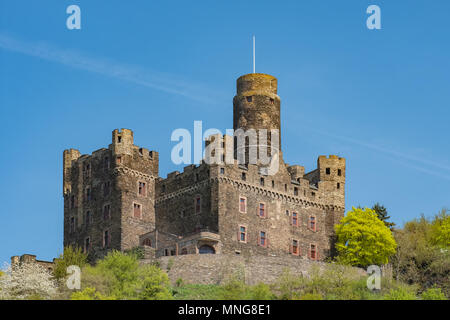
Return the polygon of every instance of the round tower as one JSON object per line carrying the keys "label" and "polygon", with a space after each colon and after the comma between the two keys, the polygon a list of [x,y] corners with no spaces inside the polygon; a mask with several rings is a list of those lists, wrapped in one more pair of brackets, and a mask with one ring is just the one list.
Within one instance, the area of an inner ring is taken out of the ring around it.
{"label": "round tower", "polygon": [[271,130],[275,129],[278,133],[275,137],[278,141],[278,150],[281,151],[280,113],[280,98],[277,94],[277,79],[270,75],[258,73],[253,73],[241,76],[237,80],[237,93],[233,100],[233,128],[235,131],[239,129],[246,131],[253,129],[258,132],[262,129],[267,130],[267,142],[269,154],[272,144],[272,139]]}

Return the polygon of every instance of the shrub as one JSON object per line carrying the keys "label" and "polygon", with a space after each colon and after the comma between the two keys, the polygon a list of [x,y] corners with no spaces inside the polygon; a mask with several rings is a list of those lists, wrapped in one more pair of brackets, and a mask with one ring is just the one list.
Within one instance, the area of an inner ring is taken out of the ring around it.
{"label": "shrub", "polygon": [[72,293],[71,298],[71,300],[114,300],[114,298],[112,297],[107,297],[103,295],[94,288],[90,287],[88,287],[84,289],[84,290]]}
{"label": "shrub", "polygon": [[[169,280],[167,274],[154,265],[140,265],[136,255],[132,254],[125,254],[118,251],[112,251],[102,260],[98,261],[97,266],[87,266],[83,269],[82,284],[83,290],[89,288],[93,288],[104,297],[113,297],[119,299],[139,299],[143,300],[164,299],[172,299],[172,295],[169,289]],[[88,297],[92,296],[93,292],[88,291]],[[76,296],[77,298],[84,297],[83,295]]]}
{"label": "shrub", "polygon": [[399,287],[395,289],[391,289],[388,294],[384,295],[383,298],[385,300],[416,300],[416,296],[414,292],[410,289],[406,287],[402,286],[404,287]]}
{"label": "shrub", "polygon": [[445,295],[440,288],[430,288],[428,289],[422,293],[421,298],[424,300],[447,300],[446,296]]}
{"label": "shrub", "polygon": [[66,246],[63,253],[55,262],[55,266],[53,274],[56,279],[64,279],[67,275],[66,271],[68,266],[75,265],[81,268],[85,266],[87,262],[87,255],[82,252],[81,248],[75,248],[71,246]]}

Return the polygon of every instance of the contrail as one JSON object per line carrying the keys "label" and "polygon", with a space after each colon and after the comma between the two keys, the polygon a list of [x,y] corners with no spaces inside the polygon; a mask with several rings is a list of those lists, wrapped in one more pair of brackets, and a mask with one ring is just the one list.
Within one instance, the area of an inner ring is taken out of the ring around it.
{"label": "contrail", "polygon": [[215,92],[201,84],[197,84],[172,74],[144,70],[140,67],[119,63],[107,58],[97,58],[91,57],[71,49],[61,49],[44,42],[34,43],[28,43],[0,33],[0,48],[64,65],[70,67],[111,77],[171,94],[180,95],[204,104],[216,104],[223,101],[222,94],[218,92]]}
{"label": "contrail", "polygon": [[[402,164],[409,167],[425,173],[429,174],[449,180],[450,180],[450,175],[442,172],[438,172],[429,168],[422,166],[418,166],[410,162],[422,163],[422,164],[450,171],[450,166],[425,159],[418,157],[405,153],[390,149],[349,137],[330,133],[322,130],[318,130],[314,128],[308,127],[308,131],[320,134],[325,136],[354,144],[368,148],[391,156],[395,159],[400,158],[407,160],[407,162],[402,162]],[[302,127],[305,128],[304,124]]]}

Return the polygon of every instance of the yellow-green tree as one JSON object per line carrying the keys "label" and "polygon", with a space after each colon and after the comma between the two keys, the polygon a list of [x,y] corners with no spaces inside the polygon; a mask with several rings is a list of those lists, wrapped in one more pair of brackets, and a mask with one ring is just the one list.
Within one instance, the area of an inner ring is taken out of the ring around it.
{"label": "yellow-green tree", "polygon": [[387,263],[390,256],[395,253],[396,243],[391,231],[377,216],[374,210],[368,208],[362,209],[353,207],[335,228],[337,238],[336,247],[338,254],[338,261],[355,266],[367,266],[373,264],[381,265]]}

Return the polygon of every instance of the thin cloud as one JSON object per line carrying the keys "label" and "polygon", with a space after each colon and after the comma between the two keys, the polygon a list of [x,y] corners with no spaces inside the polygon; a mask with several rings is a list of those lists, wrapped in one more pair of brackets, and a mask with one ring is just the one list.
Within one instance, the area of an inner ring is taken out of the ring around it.
{"label": "thin cloud", "polygon": [[120,63],[107,58],[95,58],[71,49],[61,49],[44,42],[34,43],[30,43],[18,40],[4,34],[0,34],[0,48],[64,65],[70,67],[118,79],[171,94],[183,96],[204,104],[217,104],[221,99],[221,93],[212,91],[211,88],[207,88],[202,84],[193,82],[176,75],[146,70],[136,66]]}
{"label": "thin cloud", "polygon": [[450,180],[450,175],[447,174],[440,171],[435,171],[435,168],[443,169],[450,172],[450,166],[418,157],[405,153],[383,147],[375,144],[369,143],[362,141],[353,138],[330,133],[322,130],[318,130],[313,128],[307,128],[308,131],[327,136],[327,137],[336,139],[371,149],[390,156],[394,159],[398,161],[399,158],[403,159],[402,164],[406,166],[425,173],[448,180]]}

